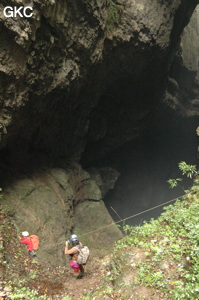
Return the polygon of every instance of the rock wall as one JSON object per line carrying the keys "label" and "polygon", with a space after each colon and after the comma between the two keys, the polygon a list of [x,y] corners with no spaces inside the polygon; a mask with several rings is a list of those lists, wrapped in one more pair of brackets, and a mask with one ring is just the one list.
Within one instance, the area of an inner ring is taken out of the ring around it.
{"label": "rock wall", "polygon": [[183,33],[180,45],[180,48],[175,57],[170,69],[169,75],[168,86],[165,96],[167,103],[174,109],[180,111],[181,114],[188,117],[193,116],[197,116],[199,113],[199,48],[198,42],[199,24],[199,9],[197,6],[188,25],[185,29]]}
{"label": "rock wall", "polygon": [[[147,125],[148,116],[164,102],[185,115],[197,115],[198,86],[196,80],[196,70],[184,70],[183,61],[188,61],[188,55],[175,56],[179,49],[182,32],[190,20],[199,0],[176,0],[172,1],[148,0],[100,0],[96,1],[84,0],[30,0],[27,4],[33,7],[33,18],[6,18],[3,14],[3,9],[7,4],[19,6],[23,4],[23,0],[2,0],[0,4],[0,156],[0,176],[4,190],[4,201],[13,212],[19,230],[27,230],[38,233],[41,237],[41,256],[48,256],[52,261],[62,262],[64,241],[67,235],[74,229],[81,235],[83,231],[94,230],[101,225],[109,224],[111,220],[101,200],[117,178],[117,172],[112,172],[109,179],[109,169],[86,172],[77,163],[81,163],[85,168],[92,162],[109,154],[115,149],[139,136]],[[120,230],[110,228],[106,232],[96,233],[90,242],[99,240],[99,245],[111,235],[110,245],[121,236]],[[181,90],[185,83],[185,79],[190,78],[188,89]],[[182,40],[182,49],[185,49],[185,40]],[[168,85],[166,97],[162,97]],[[199,33],[193,29],[194,36]],[[183,78],[180,74],[189,74]],[[18,174],[24,174],[22,179]]]}
{"label": "rock wall", "polygon": [[[168,69],[178,48],[181,34],[191,18],[192,13],[198,2],[186,0],[164,1],[145,0],[135,1],[121,0],[117,2],[110,0],[100,0],[96,2],[73,0],[75,1],[55,0],[50,1],[32,0],[28,4],[34,8],[33,18],[6,18],[3,14],[3,9],[9,1],[3,0],[0,5],[0,29],[1,33],[0,54],[0,99],[1,107],[0,121],[2,157],[13,164],[19,164],[22,156],[28,165],[33,159],[38,161],[38,157],[56,160],[65,159],[75,161],[79,160],[86,146],[90,147],[97,143],[96,148],[102,148],[101,153],[116,148],[125,142],[138,136],[146,115],[162,101],[162,97],[166,84]],[[21,5],[24,1],[14,0],[11,5]],[[132,92],[132,97],[127,97],[126,90]],[[110,112],[115,116],[110,118]]]}
{"label": "rock wall", "polygon": [[[99,252],[106,253],[109,247],[112,247],[115,241],[123,236],[115,224],[101,231],[100,228],[112,223],[113,221],[103,203],[101,191],[95,180],[93,180],[89,173],[83,170],[79,165],[75,164],[70,166],[67,170],[59,169],[47,169],[34,174],[28,178],[23,178],[16,180],[9,187],[4,188],[3,203],[9,212],[13,217],[19,236],[22,231],[26,230],[33,234],[38,234],[40,238],[40,248],[37,255],[44,260],[51,263],[62,264],[65,260],[64,250],[65,242],[73,232],[78,233],[82,242],[87,244],[92,250],[92,256]],[[106,171],[111,175],[111,171],[114,175],[115,181],[118,176],[115,171],[110,169]],[[102,188],[103,179],[99,176]],[[98,230],[94,233],[87,234],[93,230]]]}

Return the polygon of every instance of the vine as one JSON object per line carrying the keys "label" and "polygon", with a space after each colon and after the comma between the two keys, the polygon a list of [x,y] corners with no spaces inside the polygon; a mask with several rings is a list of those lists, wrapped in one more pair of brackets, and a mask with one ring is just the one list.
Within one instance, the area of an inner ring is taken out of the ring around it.
{"label": "vine", "polygon": [[112,34],[114,27],[118,26],[118,25],[121,21],[121,16],[124,10],[124,7],[121,5],[115,3],[114,1],[110,0],[110,4],[108,9],[107,22],[107,32]]}

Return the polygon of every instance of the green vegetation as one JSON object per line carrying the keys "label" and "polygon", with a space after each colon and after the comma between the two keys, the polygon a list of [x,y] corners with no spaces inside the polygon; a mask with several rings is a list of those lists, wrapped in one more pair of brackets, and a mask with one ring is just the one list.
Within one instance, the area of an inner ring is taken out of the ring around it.
{"label": "green vegetation", "polygon": [[[196,176],[193,185],[180,200],[178,199],[174,205],[170,205],[164,208],[164,212],[157,220],[151,219],[151,222],[146,222],[141,226],[134,226],[124,225],[124,231],[129,234],[116,243],[115,250],[110,267],[109,284],[112,288],[111,294],[107,291],[106,296],[119,297],[113,299],[129,299],[130,295],[135,297],[135,299],[158,299],[177,299],[175,300],[187,299],[194,300],[199,299],[199,242],[198,238],[199,234],[199,176]],[[183,162],[180,162],[179,167],[184,175],[191,177],[196,174],[196,170],[195,166],[190,166]],[[98,291],[93,292],[89,299],[100,299],[100,293],[102,293],[102,288]],[[144,289],[144,294],[141,293]]]}
{"label": "green vegetation", "polygon": [[[0,203],[0,272],[1,276],[0,283],[1,288],[0,297],[6,297],[5,299],[20,299],[34,300],[38,299],[43,300],[50,300],[54,294],[62,300],[72,300],[72,299],[63,288],[62,282],[68,281],[66,266],[61,266],[47,265],[42,259],[39,262],[28,255],[25,247],[19,243],[18,237],[19,233],[19,230],[15,222],[15,214],[5,206],[3,207]],[[74,281],[73,277],[71,281]]]}
{"label": "green vegetation", "polygon": [[[110,254],[111,258],[110,264],[100,265],[101,275],[98,286],[89,286],[87,295],[82,296],[82,300],[123,299],[150,299],[195,300],[199,299],[199,242],[198,238],[199,234],[199,176],[196,172],[196,168],[181,161],[179,167],[183,174],[190,178],[194,177],[193,185],[190,189],[185,191],[185,195],[176,201],[175,204],[165,207],[164,211],[157,220],[152,219],[141,226],[134,226],[124,225],[123,228],[127,235],[116,243],[114,253]],[[35,264],[31,258],[27,256],[24,248],[16,244],[16,238],[17,234],[16,229],[12,221],[12,216],[5,212],[1,211],[0,217],[3,240],[1,251],[2,262],[0,266],[7,279],[0,283],[5,287],[9,287],[9,299],[28,299],[32,300],[39,299],[49,300],[50,288],[62,297],[62,282],[69,282],[70,278],[66,276],[65,271],[59,267],[50,269],[50,266]],[[66,294],[61,300],[69,300],[74,298]],[[52,281],[46,282],[46,276],[48,276],[50,271]],[[37,284],[41,285],[42,289],[36,290]],[[59,277],[59,281],[55,282],[56,277]],[[176,180],[177,184],[182,180]],[[16,250],[13,256],[13,249]]]}
{"label": "green vegetation", "polygon": [[37,291],[33,290],[31,290],[27,287],[20,287],[22,288],[16,287],[18,288],[14,288],[14,289],[9,295],[9,299],[21,299],[36,300],[38,299],[43,300],[41,299],[46,300],[51,298],[47,298],[44,294],[44,296],[38,296],[38,295]]}
{"label": "green vegetation", "polygon": [[194,174],[195,175],[197,173],[196,171],[196,167],[195,165],[191,165],[185,164],[187,163],[183,161],[179,163],[179,168],[182,172],[182,175],[186,175],[188,177],[192,178]]}
{"label": "green vegetation", "polygon": [[[182,172],[182,175],[186,175],[188,178],[192,178],[197,172],[196,171],[196,167],[195,165],[191,165],[185,164],[187,163],[183,161],[178,164],[179,168]],[[170,188],[175,188],[173,187],[179,186],[179,182],[182,182],[183,179],[181,178],[177,178],[175,179],[170,179],[166,182],[168,182],[170,186]],[[184,190],[184,189],[182,186],[181,188]]]}
{"label": "green vegetation", "polygon": [[[31,290],[30,288],[26,287],[15,287],[11,293],[9,293],[9,299],[18,299],[37,300],[37,299],[42,300],[48,300],[53,299],[50,297],[45,296],[47,295],[39,296],[37,291],[35,290]],[[61,299],[62,300],[71,300],[71,298],[72,297],[66,296]],[[12,283],[10,283],[11,285],[12,287]]]}
{"label": "green vegetation", "polygon": [[120,23],[121,19],[121,15],[123,12],[123,6],[117,4],[113,2],[115,1],[110,0],[110,5],[108,9],[107,22],[107,31],[108,33],[112,33],[113,30],[115,26],[116,26]]}
{"label": "green vegetation", "polygon": [[133,284],[140,285],[145,285],[149,287],[157,288],[167,295],[167,299],[198,299],[199,295],[199,246],[198,242],[199,226],[199,200],[198,195],[192,195],[192,197],[188,196],[184,196],[184,200],[182,202],[178,200],[176,203],[165,208],[165,212],[160,216],[158,220],[152,220],[142,226],[129,228],[130,234],[121,241],[117,243],[116,250],[116,255],[126,247],[133,246],[145,250],[146,259],[133,267],[138,269],[138,275]]}

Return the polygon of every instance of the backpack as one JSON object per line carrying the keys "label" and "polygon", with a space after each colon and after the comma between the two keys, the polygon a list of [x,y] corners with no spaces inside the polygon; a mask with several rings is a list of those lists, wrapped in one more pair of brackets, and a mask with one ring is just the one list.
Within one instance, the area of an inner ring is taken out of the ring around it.
{"label": "backpack", "polygon": [[32,242],[33,248],[34,250],[38,250],[39,246],[39,237],[36,235],[30,235],[30,238]]}
{"label": "backpack", "polygon": [[79,247],[76,248],[79,252],[77,259],[77,263],[80,265],[85,265],[87,263],[89,256],[90,252],[88,247],[86,246],[81,247],[83,248]]}

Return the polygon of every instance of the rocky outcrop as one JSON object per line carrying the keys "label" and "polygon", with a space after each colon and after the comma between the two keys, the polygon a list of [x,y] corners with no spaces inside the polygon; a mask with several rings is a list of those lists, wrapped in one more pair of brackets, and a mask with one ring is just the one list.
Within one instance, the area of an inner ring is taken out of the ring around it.
{"label": "rocky outcrop", "polygon": [[[192,13],[198,2],[186,0],[176,1],[151,1],[145,0],[135,1],[121,0],[116,2],[111,0],[94,2],[86,1],[67,1],[63,0],[41,1],[30,0],[29,5],[33,7],[33,18],[6,18],[3,14],[3,9],[6,5],[7,1],[2,1],[0,5],[0,24],[1,36],[0,51],[1,61],[0,70],[1,134],[1,144],[3,159],[16,164],[37,160],[43,161],[46,157],[50,160],[66,160],[78,161],[86,147],[86,152],[83,161],[94,158],[120,146],[125,142],[135,138],[140,134],[147,114],[162,101],[162,96],[166,85],[167,73],[179,44],[181,35],[184,28],[188,23]],[[15,0],[12,5],[21,5],[23,1]],[[94,149],[91,156],[90,147]]]}
{"label": "rocky outcrop", "polygon": [[89,174],[90,174],[92,179],[96,182],[100,189],[102,194],[103,199],[104,198],[109,190],[114,189],[115,185],[116,182],[119,177],[119,172],[115,170],[110,167],[103,167],[101,168],[92,168],[88,169]]}
{"label": "rocky outcrop", "polygon": [[110,249],[112,249],[116,241],[123,237],[122,233],[119,229],[114,223],[113,220],[107,212],[106,208],[103,201],[94,202],[84,201],[78,205],[75,209],[74,214],[74,229],[76,233],[77,233],[81,240],[83,240],[84,244],[89,246],[92,252],[92,256],[95,255],[99,257],[102,257],[110,253]]}
{"label": "rocky outcrop", "polygon": [[[27,230],[32,234],[38,234],[40,238],[40,248],[38,252],[38,256],[47,261],[53,263],[63,263],[65,259],[64,250],[65,240],[69,238],[70,234],[75,231],[83,243],[87,243],[92,249],[92,255],[101,250],[104,254],[113,245],[115,241],[122,237],[122,233],[113,223],[102,200],[102,194],[98,185],[91,177],[89,173],[84,171],[79,165],[75,164],[70,166],[67,170],[59,169],[48,169],[38,172],[27,178],[23,178],[16,180],[9,187],[4,189],[3,203],[14,219],[18,234],[22,231]],[[100,227],[105,228],[100,231]],[[112,184],[109,188],[113,188]],[[96,232],[92,233],[93,229]],[[105,183],[107,189],[107,183]],[[111,226],[105,227],[111,224]]]}
{"label": "rocky outcrop", "polygon": [[197,7],[190,20],[189,24],[185,29],[183,33],[180,45],[180,48],[173,61],[170,70],[168,82],[168,87],[165,96],[167,103],[174,109],[180,111],[181,114],[185,116],[195,116],[199,115],[199,54],[199,48],[197,40],[198,40],[199,24],[198,20],[199,18],[199,8]]}

